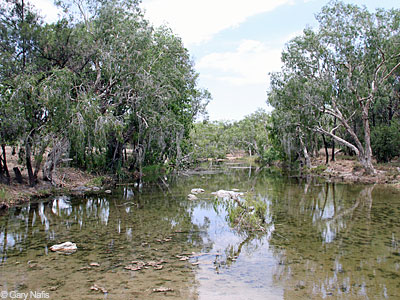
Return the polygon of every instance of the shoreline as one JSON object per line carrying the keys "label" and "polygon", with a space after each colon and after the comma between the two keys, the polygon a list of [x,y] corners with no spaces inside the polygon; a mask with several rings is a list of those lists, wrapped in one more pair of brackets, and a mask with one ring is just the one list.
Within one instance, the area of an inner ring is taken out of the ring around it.
{"label": "shoreline", "polygon": [[24,183],[20,184],[12,181],[10,185],[0,184],[0,211],[32,201],[61,194],[67,194],[71,195],[80,194],[91,192],[99,193],[103,192],[114,183],[111,177],[104,175],[94,175],[75,168],[66,167],[58,169],[55,178],[57,185],[53,185],[49,182],[44,181],[39,179],[38,184],[34,187],[30,187],[27,182],[26,178],[24,178]]}
{"label": "shoreline", "polygon": [[[66,167],[58,169],[56,178],[57,186],[53,186],[48,182],[41,181],[34,187],[29,187],[26,182],[23,184],[19,184],[13,181],[10,185],[0,184],[0,211],[38,199],[44,198],[60,194],[68,194],[73,195],[89,193],[101,193],[116,184],[110,176],[104,175],[94,175],[84,171],[74,168]],[[325,165],[321,158],[317,158],[312,161],[313,168],[303,171],[302,176],[310,176],[318,180],[329,182],[348,184],[377,184],[393,188],[400,192],[400,168],[394,165],[377,166],[377,174],[373,175],[366,175],[357,161],[350,159],[346,159],[340,158],[336,161]],[[225,161],[232,161],[230,158]]]}

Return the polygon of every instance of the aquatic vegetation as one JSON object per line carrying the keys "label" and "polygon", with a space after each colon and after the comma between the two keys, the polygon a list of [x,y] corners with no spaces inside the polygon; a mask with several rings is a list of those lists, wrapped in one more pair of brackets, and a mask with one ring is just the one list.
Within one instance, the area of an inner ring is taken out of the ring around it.
{"label": "aquatic vegetation", "polygon": [[229,222],[230,226],[240,231],[265,231],[266,225],[267,225],[265,219],[267,208],[267,204],[261,200],[256,198],[251,194],[247,194],[243,196],[239,196],[243,193],[237,193],[230,196],[219,197],[217,196],[215,201],[215,205],[218,206],[222,205],[226,209],[227,213],[227,221]]}

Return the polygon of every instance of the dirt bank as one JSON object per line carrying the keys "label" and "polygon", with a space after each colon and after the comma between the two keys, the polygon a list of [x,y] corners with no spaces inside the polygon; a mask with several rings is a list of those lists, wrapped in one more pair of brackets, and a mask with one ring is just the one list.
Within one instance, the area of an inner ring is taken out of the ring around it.
{"label": "dirt bank", "polygon": [[78,190],[83,187],[88,187],[101,186],[103,181],[105,181],[105,177],[101,176],[99,177],[77,169],[64,167],[66,168],[60,168],[55,175],[57,185],[52,185],[48,182],[40,180],[35,187],[30,187],[27,183],[28,181],[27,176],[23,176],[24,181],[22,184],[16,183],[12,176],[12,181],[10,185],[0,184],[0,208],[5,208],[28,201],[33,198],[38,198],[47,197],[59,193],[66,192],[71,193]]}
{"label": "dirt bank", "polygon": [[376,170],[376,174],[366,174],[360,163],[355,158],[343,156],[338,156],[335,162],[329,161],[328,165],[325,164],[325,157],[314,158],[312,162],[313,167],[311,173],[326,179],[330,181],[351,183],[380,184],[389,184],[400,189],[400,163],[398,160],[385,164],[380,164],[374,163]]}
{"label": "dirt bank", "polygon": [[[11,179],[10,185],[0,184],[0,209],[4,208],[28,201],[34,197],[47,197],[53,194],[64,192],[70,192],[85,187],[101,186],[105,182],[111,180],[104,176],[97,176],[74,168],[63,166],[56,169],[53,175],[54,185],[49,182],[41,180],[41,172],[39,172],[38,184],[34,187],[30,187],[28,184],[28,177],[26,168],[21,164],[18,155],[18,150],[13,152],[11,147],[6,147],[7,163]],[[16,181],[13,169],[14,167],[18,167],[21,172],[22,178],[23,180],[21,184]]]}

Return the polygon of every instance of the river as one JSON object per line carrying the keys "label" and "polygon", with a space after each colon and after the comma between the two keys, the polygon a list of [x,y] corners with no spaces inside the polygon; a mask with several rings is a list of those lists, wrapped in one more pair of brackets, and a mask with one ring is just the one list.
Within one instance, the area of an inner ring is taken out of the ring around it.
{"label": "river", "polygon": [[[0,217],[0,296],[5,299],[14,299],[26,293],[36,292],[41,298],[56,299],[241,299],[400,299],[400,193],[383,186],[314,182],[270,174],[242,164],[230,163],[222,166],[212,167],[203,172],[182,176],[168,181],[170,185],[153,185],[140,191],[130,185],[120,186],[108,194],[92,196],[59,196],[11,209]],[[222,205],[217,205],[211,191],[237,189],[251,197],[266,204],[265,231],[240,230],[228,222],[227,212]],[[75,242],[79,250],[69,256],[49,251],[50,246],[67,241]],[[206,192],[198,195],[199,200],[188,200],[187,196],[193,188],[203,188]],[[31,299],[35,294],[27,294]]]}

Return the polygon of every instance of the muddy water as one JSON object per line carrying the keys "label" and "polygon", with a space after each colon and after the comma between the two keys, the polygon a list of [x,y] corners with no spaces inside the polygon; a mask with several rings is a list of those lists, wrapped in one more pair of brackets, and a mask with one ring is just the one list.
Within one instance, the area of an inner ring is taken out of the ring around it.
{"label": "muddy water", "polygon": [[[17,293],[42,292],[51,299],[305,299],[400,299],[400,194],[380,186],[365,186],[318,183],[287,179],[231,164],[199,174],[179,177],[171,182],[168,188],[162,185],[138,191],[130,186],[122,186],[109,195],[78,197],[61,196],[45,201],[11,209],[7,214],[0,216],[0,290],[2,297],[16,298]],[[223,207],[214,206],[212,191],[234,188],[247,192],[247,197],[253,197],[267,204],[265,232],[247,232],[231,227],[227,221],[227,214]],[[49,246],[71,240],[78,245],[78,251],[70,256],[50,252]],[[200,187],[206,190],[196,201],[186,199],[192,187]],[[163,288],[169,291],[156,292]]]}

